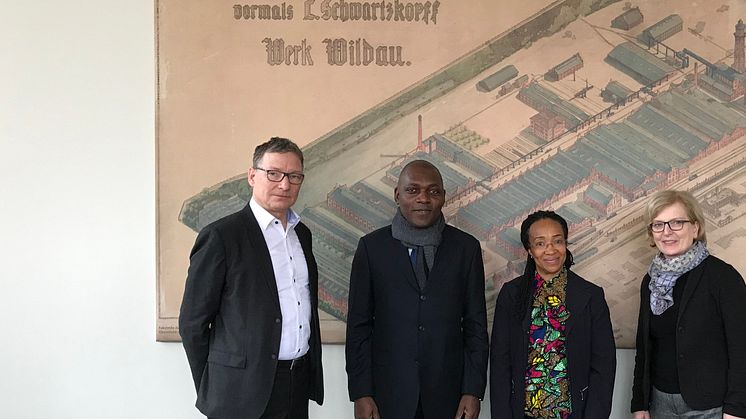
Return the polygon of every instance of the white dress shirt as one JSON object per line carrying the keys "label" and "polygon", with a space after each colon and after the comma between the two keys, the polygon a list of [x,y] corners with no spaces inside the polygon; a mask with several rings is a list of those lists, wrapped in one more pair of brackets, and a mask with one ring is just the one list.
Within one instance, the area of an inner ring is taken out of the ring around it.
{"label": "white dress shirt", "polygon": [[294,228],[301,219],[292,209],[288,210],[287,228],[283,229],[282,222],[263,208],[251,198],[250,207],[257,220],[270,253],[272,265],[277,286],[282,317],[282,329],[281,340],[278,358],[282,360],[291,360],[305,355],[309,349],[311,309],[310,293],[308,269],[303,251],[299,240]]}

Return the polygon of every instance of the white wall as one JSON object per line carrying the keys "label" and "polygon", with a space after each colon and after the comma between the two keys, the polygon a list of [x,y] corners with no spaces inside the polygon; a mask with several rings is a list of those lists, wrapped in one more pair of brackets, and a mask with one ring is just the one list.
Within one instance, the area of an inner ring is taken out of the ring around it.
{"label": "white wall", "polygon": [[[198,418],[189,371],[180,345],[154,342],[155,297],[154,102],[154,5],[152,0],[81,0],[51,1],[5,1],[0,9],[0,174],[0,315],[2,319],[0,347],[0,416],[8,418]],[[313,418],[351,417],[351,405],[347,401],[342,346],[326,346],[324,354],[327,402],[322,408],[312,408]],[[614,418],[627,417],[632,352],[618,351],[619,365]]]}

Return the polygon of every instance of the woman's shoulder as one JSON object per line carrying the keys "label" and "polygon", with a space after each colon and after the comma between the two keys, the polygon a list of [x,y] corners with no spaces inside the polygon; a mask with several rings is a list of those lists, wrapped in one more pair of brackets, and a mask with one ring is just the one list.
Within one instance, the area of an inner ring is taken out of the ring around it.
{"label": "woman's shoulder", "polygon": [[710,254],[702,263],[704,269],[703,273],[705,278],[716,280],[717,283],[726,283],[733,282],[742,284],[744,282],[742,276],[735,267],[721,259]]}
{"label": "woman's shoulder", "polygon": [[735,270],[735,268],[730,264],[714,255],[710,254],[704,259],[703,264],[710,268],[714,268],[728,270]]}
{"label": "woman's shoulder", "polygon": [[520,288],[520,286],[524,280],[528,280],[522,275],[508,281],[508,282],[504,283],[502,289],[508,290],[512,290]]}
{"label": "woman's shoulder", "polygon": [[568,281],[575,281],[576,287],[584,289],[591,293],[603,293],[603,288],[600,286],[588,280],[572,271],[568,271]]}
{"label": "woman's shoulder", "polygon": [[511,300],[515,300],[525,287],[525,281],[529,280],[524,276],[520,276],[508,281],[503,284],[499,292],[499,298],[503,299],[507,298]]}

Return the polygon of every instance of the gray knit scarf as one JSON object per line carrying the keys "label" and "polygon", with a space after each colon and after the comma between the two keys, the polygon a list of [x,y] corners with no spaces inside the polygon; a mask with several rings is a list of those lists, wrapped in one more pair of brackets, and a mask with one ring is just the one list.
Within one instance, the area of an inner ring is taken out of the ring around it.
{"label": "gray knit scarf", "polygon": [[673,297],[673,289],[678,278],[685,273],[693,269],[709,256],[709,252],[705,245],[700,241],[695,241],[694,245],[686,252],[679,256],[672,258],[666,258],[659,252],[653,259],[648,272],[651,278],[649,288],[651,292],[650,301],[651,310],[655,315],[659,315],[674,304]]}
{"label": "gray knit scarf", "polygon": [[[445,227],[445,222],[444,217],[441,212],[439,219],[432,226],[424,228],[417,228],[411,225],[404,217],[398,207],[392,222],[392,236],[414,252],[417,252],[418,260],[426,262],[427,272],[432,268],[436,251],[442,239],[442,233]],[[422,274],[415,266],[415,272],[420,286],[423,287],[425,278],[421,278]],[[425,262],[421,266],[425,268]]]}

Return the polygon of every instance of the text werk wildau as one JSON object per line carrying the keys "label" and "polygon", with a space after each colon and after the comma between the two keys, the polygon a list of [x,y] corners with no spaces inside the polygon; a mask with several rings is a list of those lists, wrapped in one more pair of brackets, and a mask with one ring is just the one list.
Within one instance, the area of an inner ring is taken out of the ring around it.
{"label": "text werk wildau", "polygon": [[[395,1],[353,2],[342,0],[320,0],[304,0],[303,5],[303,21],[369,22],[417,22],[437,24],[437,19],[440,1],[412,2]],[[373,64],[380,66],[408,66],[412,63],[403,59],[402,45],[378,45],[363,38],[352,39],[338,38],[324,38],[327,65],[367,66]],[[265,37],[261,42],[265,44],[268,65],[314,65],[312,46],[306,38],[298,42],[286,42],[284,38]],[[236,21],[272,20],[293,20],[295,16],[295,5],[284,2],[280,4],[234,4],[233,14]]]}

